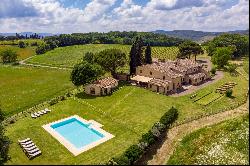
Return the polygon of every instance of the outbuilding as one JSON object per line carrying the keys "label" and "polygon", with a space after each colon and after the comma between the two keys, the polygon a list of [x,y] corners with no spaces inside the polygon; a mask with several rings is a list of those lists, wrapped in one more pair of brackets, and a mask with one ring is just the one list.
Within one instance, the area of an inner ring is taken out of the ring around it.
{"label": "outbuilding", "polygon": [[111,77],[106,77],[108,78],[105,78],[98,80],[91,84],[86,85],[85,88],[85,93],[90,95],[99,96],[103,96],[107,95],[112,94],[113,91],[117,88],[118,84],[118,80],[115,79]]}

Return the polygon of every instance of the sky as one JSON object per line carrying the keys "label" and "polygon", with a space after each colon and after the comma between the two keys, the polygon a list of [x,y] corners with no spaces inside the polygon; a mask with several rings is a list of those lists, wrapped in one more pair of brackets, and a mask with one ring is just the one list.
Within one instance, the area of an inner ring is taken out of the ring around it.
{"label": "sky", "polygon": [[13,32],[28,32],[67,33],[74,33],[120,31],[136,31],[173,30],[188,30],[213,31],[220,31],[243,30],[248,29],[249,25],[249,0],[0,0],[0,33]]}

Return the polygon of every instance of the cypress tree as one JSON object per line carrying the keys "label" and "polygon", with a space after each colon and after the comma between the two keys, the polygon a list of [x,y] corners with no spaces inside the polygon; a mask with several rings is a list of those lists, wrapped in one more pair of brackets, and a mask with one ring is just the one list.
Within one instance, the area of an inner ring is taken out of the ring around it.
{"label": "cypress tree", "polygon": [[130,65],[129,63],[130,67],[130,75],[131,75],[135,74],[136,70],[135,56],[136,52],[135,47],[135,41],[132,45],[130,52]]}
{"label": "cypress tree", "polygon": [[142,65],[143,63],[143,54],[142,56],[143,50],[143,45],[144,45],[141,37],[136,37],[136,38],[132,45],[130,52],[130,75],[132,75],[136,73],[136,67]]}
{"label": "cypress tree", "polygon": [[136,40],[136,54],[135,55],[136,67],[142,65],[143,63],[143,54],[142,56],[143,50],[142,49],[144,44],[143,43],[142,38],[141,37],[137,37]]}
{"label": "cypress tree", "polygon": [[145,51],[145,63],[147,64],[151,64],[152,62],[151,50],[151,46],[148,44]]}

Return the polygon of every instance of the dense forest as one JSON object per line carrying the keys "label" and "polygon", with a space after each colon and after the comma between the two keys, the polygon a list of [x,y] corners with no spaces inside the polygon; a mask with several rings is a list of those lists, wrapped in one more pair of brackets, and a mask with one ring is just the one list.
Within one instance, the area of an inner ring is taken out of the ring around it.
{"label": "dense forest", "polygon": [[183,42],[183,39],[181,39],[160,34],[156,34],[148,32],[122,32],[116,31],[112,32],[113,31],[106,33],[90,32],[92,33],[80,33],[66,34],[62,34],[58,36],[54,36],[46,37],[44,41],[48,41],[52,40],[58,43],[58,46],[64,46],[80,44],[87,44],[91,43],[96,44],[126,44],[130,45],[133,43],[133,39],[137,36],[141,36],[144,42],[151,45],[152,46],[175,46]]}
{"label": "dense forest", "polygon": [[177,46],[185,41],[184,39],[175,38],[160,34],[156,34],[148,32],[122,32],[114,31],[116,32],[100,33],[95,32],[87,33],[79,33],[67,34],[63,34],[56,36],[45,37],[44,39],[45,43],[39,46],[36,51],[37,54],[42,54],[57,47],[61,47],[74,45],[85,44],[117,44],[132,45],[133,41],[136,36],[140,36],[144,42],[144,44],[154,46]]}

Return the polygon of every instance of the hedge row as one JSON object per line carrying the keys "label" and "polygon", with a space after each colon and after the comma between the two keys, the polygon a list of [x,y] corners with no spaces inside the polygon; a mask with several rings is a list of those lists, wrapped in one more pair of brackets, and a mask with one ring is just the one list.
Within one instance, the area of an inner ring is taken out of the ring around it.
{"label": "hedge row", "polygon": [[178,111],[176,108],[172,107],[162,116],[159,122],[156,122],[148,132],[142,135],[141,140],[140,138],[139,143],[132,145],[121,155],[117,157],[114,157],[107,162],[106,165],[131,165],[133,164],[140,159],[141,156],[148,151],[149,147],[157,141],[163,132],[165,132],[176,119],[177,119],[178,115]]}

